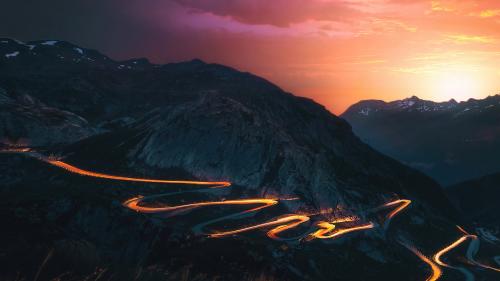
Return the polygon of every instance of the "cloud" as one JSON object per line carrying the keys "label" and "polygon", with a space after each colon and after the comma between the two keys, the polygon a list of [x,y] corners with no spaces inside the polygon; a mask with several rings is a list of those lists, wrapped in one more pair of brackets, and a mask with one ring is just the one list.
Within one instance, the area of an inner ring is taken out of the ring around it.
{"label": "cloud", "polygon": [[454,12],[456,8],[454,6],[443,3],[443,1],[431,1],[431,11],[436,12]]}
{"label": "cloud", "polygon": [[489,9],[480,12],[479,15],[482,18],[489,18],[493,17],[500,16],[500,9]]}
{"label": "cloud", "polygon": [[482,36],[468,35],[460,34],[458,35],[447,35],[447,38],[458,44],[473,43],[491,43],[495,41],[494,38],[487,36]]}
{"label": "cloud", "polygon": [[292,24],[305,22],[310,20],[340,22],[351,21],[366,14],[361,9],[364,3],[360,2],[335,1],[315,0],[275,0],[271,1],[267,0],[173,0],[177,3],[190,9],[194,12],[203,13],[209,13],[220,16],[229,17],[237,21],[247,24],[266,24],[281,27],[288,27]]}

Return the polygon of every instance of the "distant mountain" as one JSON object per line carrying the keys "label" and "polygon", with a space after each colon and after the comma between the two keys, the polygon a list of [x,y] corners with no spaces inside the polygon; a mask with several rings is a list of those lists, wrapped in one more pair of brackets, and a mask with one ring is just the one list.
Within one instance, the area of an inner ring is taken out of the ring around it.
{"label": "distant mountain", "polygon": [[351,124],[354,132],[364,141],[379,151],[415,168],[429,175],[444,185],[448,185],[469,179],[485,175],[500,170],[500,122],[500,94],[482,99],[471,99],[459,103],[453,100],[446,102],[434,102],[420,99],[414,96],[406,99],[389,102],[374,100],[366,100],[353,105],[340,116]]}
{"label": "distant mountain", "polygon": [[[99,53],[61,41],[40,41],[24,43],[8,39],[0,39],[0,87],[5,88],[4,99],[14,101],[25,99],[36,101],[37,118],[44,121],[46,108],[68,113],[60,126],[49,126],[50,130],[28,130],[0,137],[10,140],[2,145],[35,145],[36,152],[58,158],[88,170],[135,177],[231,181],[233,185],[230,190],[195,192],[192,187],[167,187],[156,184],[123,182],[75,175],[36,159],[15,154],[0,154],[0,189],[6,201],[0,213],[0,219],[10,227],[0,235],[0,261],[8,269],[0,273],[1,280],[35,279],[88,280],[258,280],[331,280],[332,276],[339,280],[423,280],[429,273],[424,264],[400,243],[405,240],[430,255],[459,235],[455,225],[463,222],[439,185],[427,176],[375,151],[354,135],[349,124],[309,99],[294,96],[260,77],[224,66],[196,60],[155,66],[144,59],[117,62]],[[252,214],[246,214],[220,222],[215,229],[250,226],[292,214],[311,216],[305,227],[287,231],[285,240],[268,239],[262,230],[217,239],[200,236],[192,227],[198,223],[241,211],[241,206],[208,208],[198,211],[189,209],[175,214],[139,214],[123,207],[123,201],[132,197],[165,194],[172,196],[153,204],[164,206],[208,200],[223,201],[244,198],[280,198],[280,205]],[[339,239],[293,239],[295,235],[316,230],[319,223],[346,217],[373,224],[373,231],[353,233]],[[386,223],[392,210],[379,211],[380,205],[399,198],[412,200],[411,205],[392,220],[390,228]],[[85,133],[66,140],[58,129],[74,117]],[[13,122],[24,123],[23,114],[14,112]],[[52,133],[59,141],[37,141]],[[450,279],[461,273],[449,272]],[[39,128],[36,122],[26,128]]]}
{"label": "distant mountain", "polygon": [[480,227],[490,227],[496,236],[500,237],[500,218],[498,214],[500,214],[500,206],[498,203],[498,198],[500,198],[500,173],[496,173],[476,179],[470,180],[451,186],[447,191],[450,196],[461,210],[467,215],[469,220],[470,220]]}

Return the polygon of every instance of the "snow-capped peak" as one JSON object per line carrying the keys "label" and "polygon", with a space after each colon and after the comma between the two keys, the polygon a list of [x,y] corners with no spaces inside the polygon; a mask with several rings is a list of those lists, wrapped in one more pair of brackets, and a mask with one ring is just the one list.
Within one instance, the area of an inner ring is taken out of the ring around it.
{"label": "snow-capped peak", "polygon": [[53,46],[59,42],[60,41],[52,40],[48,40],[50,41],[46,41],[42,43],[41,44],[41,45],[52,46]]}
{"label": "snow-capped peak", "polygon": [[17,56],[17,54],[18,56],[20,52],[18,51],[14,51],[16,52],[5,54],[6,59],[7,58],[12,58]]}

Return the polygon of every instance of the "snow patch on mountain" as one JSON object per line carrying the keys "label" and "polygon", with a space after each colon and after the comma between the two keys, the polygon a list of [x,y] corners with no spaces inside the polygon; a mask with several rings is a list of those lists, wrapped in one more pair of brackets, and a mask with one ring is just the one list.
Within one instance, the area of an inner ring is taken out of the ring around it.
{"label": "snow patch on mountain", "polygon": [[41,45],[52,46],[53,46],[59,42],[60,41],[52,40],[48,40],[50,41],[46,41],[42,43],[41,44]]}
{"label": "snow patch on mountain", "polygon": [[360,110],[359,113],[366,116],[369,116],[370,110],[372,109],[368,108],[364,108]]}
{"label": "snow patch on mountain", "polygon": [[83,55],[84,51],[80,48],[77,47],[73,48],[75,51]]}
{"label": "snow patch on mountain", "polygon": [[415,103],[416,102],[410,99],[406,99],[398,102],[398,106],[401,108],[408,108],[412,107]]}
{"label": "snow patch on mountain", "polygon": [[500,104],[500,95],[493,96],[489,97],[482,100],[470,99],[467,101],[463,101],[459,103],[454,99],[444,102],[436,102],[427,100],[423,100],[415,96],[401,100],[398,100],[390,102],[386,102],[378,100],[368,100],[362,101],[350,107],[346,112],[355,110],[356,114],[366,116],[372,115],[372,113],[382,111],[389,112],[387,111],[400,112],[419,112],[423,113],[432,112],[455,112],[456,116],[466,113],[473,112],[482,112],[482,110],[493,108],[497,99]]}
{"label": "snow patch on mountain", "polygon": [[6,59],[7,58],[12,58],[17,56],[17,54],[18,56],[20,52],[18,51],[14,51],[16,52],[5,54]]}

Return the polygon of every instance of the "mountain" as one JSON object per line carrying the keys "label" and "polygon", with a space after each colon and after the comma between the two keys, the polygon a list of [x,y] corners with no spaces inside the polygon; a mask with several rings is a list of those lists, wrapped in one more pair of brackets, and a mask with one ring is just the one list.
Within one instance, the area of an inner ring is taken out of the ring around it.
{"label": "mountain", "polygon": [[[332,196],[337,200],[350,195],[339,196],[345,186],[350,186],[349,173],[359,173],[375,179],[387,177],[386,191],[401,192],[401,186],[415,185],[411,180],[407,183],[389,183],[394,176],[394,169],[411,177],[420,177],[417,173],[382,156],[356,139],[347,123],[331,114],[323,107],[310,100],[291,95],[259,77],[223,66],[199,61],[133,68],[120,68],[125,63],[113,61],[105,56],[62,41],[40,41],[24,43],[1,40],[7,47],[3,52],[7,54],[26,48],[16,56],[0,60],[0,81],[12,98],[22,95],[33,97],[45,104],[75,113],[89,121],[91,126],[104,130],[109,126],[127,120],[126,130],[140,131],[144,136],[137,145],[128,150],[126,162],[142,162],[147,166],[161,168],[178,167],[204,178],[231,178],[235,183],[254,188],[270,187],[281,194],[298,189],[319,207]],[[77,60],[68,54],[78,57],[91,53],[93,60]],[[362,188],[370,190],[370,180],[365,181]],[[381,162],[377,169],[370,168],[371,164]],[[418,187],[419,192],[425,193],[426,187]],[[431,186],[428,193],[434,193]]]}
{"label": "mountain", "polygon": [[[159,65],[140,59],[119,62],[97,52],[57,40],[26,42],[0,38],[0,87],[5,88],[4,99],[15,101],[26,99],[36,101],[37,108],[50,108],[68,114],[63,123],[71,116],[81,121],[76,127],[89,129],[73,138],[65,138],[59,125],[34,132],[30,129],[2,136],[4,153],[0,153],[0,189],[6,201],[0,215],[8,229],[0,234],[0,260],[7,268],[0,273],[1,280],[35,279],[42,280],[235,280],[329,280],[334,276],[339,280],[423,280],[432,273],[425,263],[404,246],[415,247],[430,255],[461,235],[454,225],[464,223],[439,185],[425,175],[375,151],[354,135],[349,124],[312,100],[295,96],[259,77],[224,66],[197,60]],[[216,188],[196,189],[196,183],[180,184],[178,180],[218,182]],[[274,204],[265,208],[244,209],[243,199]],[[266,224],[287,219],[300,220],[298,225],[279,224],[271,229]],[[237,227],[254,231],[219,237],[226,231]],[[488,272],[471,268],[485,280],[491,280]],[[150,178],[177,180],[168,186]],[[341,237],[333,239],[316,238],[333,232]],[[448,278],[457,278],[461,272],[446,272]],[[60,141],[44,138],[44,134],[54,135]],[[13,119],[24,124],[21,112]],[[203,209],[194,202],[206,203]],[[25,128],[39,128],[36,123]]]}
{"label": "mountain", "polygon": [[71,143],[86,138],[93,134],[97,133],[95,129],[91,127],[85,119],[73,113],[46,106],[30,96],[19,96],[14,99],[7,96],[5,91],[0,87],[0,135],[3,143],[7,143],[28,144],[36,146],[56,145],[62,143]]}
{"label": "mountain", "polygon": [[447,192],[460,209],[467,215],[469,220],[473,222],[483,231],[485,227],[489,227],[493,233],[500,237],[500,220],[497,214],[500,213],[500,209],[497,198],[500,196],[500,173],[495,173],[490,175],[456,184],[447,189]]}
{"label": "mountain", "polygon": [[444,185],[448,185],[489,174],[500,170],[500,162],[497,156],[500,152],[500,95],[496,95],[481,99],[471,99],[459,103],[454,100],[446,102],[434,102],[420,99],[414,96],[406,99],[389,102],[374,100],[362,101],[351,106],[340,116],[351,124],[354,132],[364,141],[379,151],[421,171],[432,177]]}

